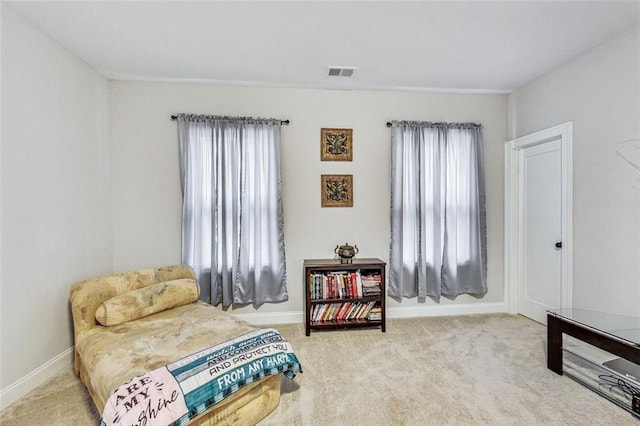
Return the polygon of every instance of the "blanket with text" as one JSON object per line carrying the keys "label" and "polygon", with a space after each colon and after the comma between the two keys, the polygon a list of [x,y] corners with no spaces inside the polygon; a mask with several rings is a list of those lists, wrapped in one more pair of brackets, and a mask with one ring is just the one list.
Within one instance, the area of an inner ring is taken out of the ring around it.
{"label": "blanket with text", "polygon": [[303,370],[289,343],[274,329],[256,330],[133,378],[115,390],[106,403],[99,426],[124,425],[138,426],[153,425],[179,426],[187,424],[190,420],[245,386],[267,376],[282,373],[290,380]]}

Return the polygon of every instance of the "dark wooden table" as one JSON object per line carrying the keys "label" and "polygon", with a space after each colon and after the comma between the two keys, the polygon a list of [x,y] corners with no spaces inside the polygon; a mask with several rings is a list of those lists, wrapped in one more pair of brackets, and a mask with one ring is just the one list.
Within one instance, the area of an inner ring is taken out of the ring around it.
{"label": "dark wooden table", "polygon": [[547,367],[559,375],[563,375],[562,346],[562,333],[566,334],[637,364],[640,364],[640,322],[640,318],[629,317],[579,309],[561,309],[547,312]]}

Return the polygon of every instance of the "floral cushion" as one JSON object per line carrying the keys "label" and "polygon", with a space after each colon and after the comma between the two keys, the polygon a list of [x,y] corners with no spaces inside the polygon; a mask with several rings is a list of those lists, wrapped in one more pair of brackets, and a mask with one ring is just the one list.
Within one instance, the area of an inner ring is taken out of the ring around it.
{"label": "floral cushion", "polygon": [[111,298],[101,304],[95,312],[96,321],[103,326],[113,326],[137,319],[172,308],[196,302],[199,296],[199,287],[194,279],[185,278],[167,281],[125,292]]}

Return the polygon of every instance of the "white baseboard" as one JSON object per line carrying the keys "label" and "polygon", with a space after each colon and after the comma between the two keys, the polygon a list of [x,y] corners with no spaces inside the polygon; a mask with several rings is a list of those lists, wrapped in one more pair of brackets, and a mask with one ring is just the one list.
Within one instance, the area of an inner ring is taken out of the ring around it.
{"label": "white baseboard", "polygon": [[[468,315],[473,314],[500,313],[508,313],[506,304],[501,301],[496,303],[486,303],[423,305],[419,305],[392,307],[387,309],[387,318],[411,318],[437,316]],[[256,325],[304,323],[304,313],[301,311],[288,311],[290,312],[241,313],[233,315],[254,325]]]}
{"label": "white baseboard", "polygon": [[414,318],[419,317],[442,316],[464,315],[477,314],[500,313],[508,313],[506,304],[501,301],[496,303],[480,303],[458,304],[447,304],[429,305],[423,304],[419,305],[391,307],[387,308],[387,318]]}
{"label": "white baseboard", "polygon": [[303,323],[304,320],[303,311],[289,311],[287,312],[267,312],[243,313],[233,314],[234,316],[251,324],[256,325],[284,324]]}
{"label": "white baseboard", "polygon": [[13,403],[17,401],[28,393],[44,383],[65,369],[72,367],[73,361],[74,346],[65,351],[34,370],[28,374],[0,391],[0,410],[3,410]]}

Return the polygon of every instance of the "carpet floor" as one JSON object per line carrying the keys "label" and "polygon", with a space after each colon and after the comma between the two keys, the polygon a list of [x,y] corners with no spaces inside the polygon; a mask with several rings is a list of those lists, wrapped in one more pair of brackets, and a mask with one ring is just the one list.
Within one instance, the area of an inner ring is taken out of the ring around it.
{"label": "carpet floor", "polygon": [[[522,317],[504,314],[388,319],[386,334],[377,329],[343,330],[315,332],[306,338],[302,324],[278,325],[277,329],[289,340],[301,362],[304,372],[291,381],[283,378],[281,402],[276,410],[261,422],[260,426],[305,425],[553,425],[640,425],[638,421],[625,411],[565,376],[559,376],[546,368],[546,327]],[[100,417],[78,378],[69,370],[61,373],[0,413],[0,425],[50,425],[81,426],[98,424]]]}

